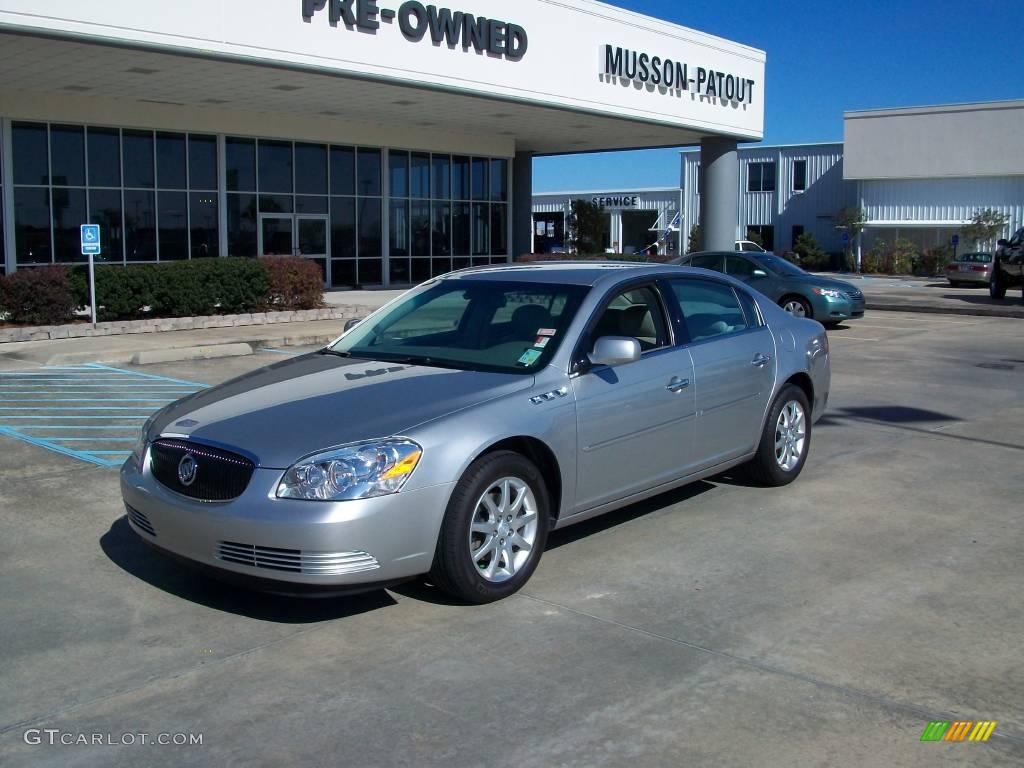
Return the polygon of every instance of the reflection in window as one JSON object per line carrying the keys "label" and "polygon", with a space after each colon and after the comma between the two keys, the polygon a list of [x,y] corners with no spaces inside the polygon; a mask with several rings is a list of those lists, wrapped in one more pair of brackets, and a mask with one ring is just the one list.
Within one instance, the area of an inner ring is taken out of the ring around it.
{"label": "reflection in window", "polygon": [[54,254],[54,260],[58,262],[69,262],[82,261],[80,225],[87,220],[85,189],[56,187],[52,190]]}
{"label": "reflection in window", "polygon": [[225,143],[226,173],[227,191],[235,191],[256,192],[256,173],[255,150],[256,144],[254,140],[244,139],[228,138]]}
{"label": "reflection in window", "polygon": [[50,147],[52,167],[52,184],[62,186],[73,186],[80,187],[85,185],[85,141],[84,128],[73,126],[56,126],[51,126],[50,137]]}
{"label": "reflection in window", "polygon": [[321,145],[296,143],[295,148],[295,180],[296,192],[300,194],[319,195],[326,195],[328,191],[328,174],[327,151],[326,146]]}
{"label": "reflection in window", "polygon": [[119,189],[100,189],[90,188],[89,193],[89,222],[100,225],[101,243],[101,250],[104,260],[111,261],[121,261],[123,257],[123,235],[122,194]]}
{"label": "reflection in window", "polygon": [[189,203],[190,249],[191,258],[206,258],[219,256],[218,220],[218,206],[216,192],[191,192]]}
{"label": "reflection in window", "polygon": [[12,127],[13,162],[14,185],[49,185],[49,166],[47,136],[47,128],[46,124],[26,123],[14,123]]}
{"label": "reflection in window", "polygon": [[93,187],[121,187],[121,165],[120,134],[118,129],[95,128],[89,127],[87,131],[88,161],[88,173],[89,185]]}
{"label": "reflection in window", "polygon": [[156,250],[155,203],[153,191],[125,190],[124,197],[124,209],[126,237],[126,260],[130,262],[137,261],[156,261]]}
{"label": "reflection in window", "polygon": [[188,225],[188,197],[186,192],[162,192],[158,193],[159,213],[158,219],[159,241],[159,252],[161,260],[183,260],[189,258]]}
{"label": "reflection in window", "polygon": [[16,263],[19,265],[51,263],[52,259],[50,232],[50,197],[49,188],[16,187],[14,191],[15,203],[15,235]]}
{"label": "reflection in window", "polygon": [[181,134],[157,134],[156,147],[157,169],[157,177],[158,187],[162,189],[187,189],[188,185],[187,172],[187,162],[186,137]]}
{"label": "reflection in window", "polygon": [[124,173],[124,187],[147,188],[154,188],[154,147],[153,134],[148,131],[131,131],[125,130],[122,136],[122,153]]}

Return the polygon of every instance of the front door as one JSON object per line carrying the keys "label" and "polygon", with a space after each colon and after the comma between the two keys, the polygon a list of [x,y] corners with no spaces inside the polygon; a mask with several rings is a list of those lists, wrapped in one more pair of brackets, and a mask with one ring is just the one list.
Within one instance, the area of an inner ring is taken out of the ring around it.
{"label": "front door", "polygon": [[752,452],[758,441],[765,412],[774,386],[776,365],[774,340],[770,331],[756,315],[748,318],[733,287],[713,280],[697,279],[671,280],[672,293],[679,305],[690,339],[688,348],[693,361],[696,408],[696,469],[707,468]]}
{"label": "front door", "polygon": [[328,237],[328,216],[301,214],[297,215],[273,213],[259,215],[259,254],[266,256],[300,256],[314,260],[320,265],[324,275],[325,282],[329,284]]}
{"label": "front door", "polygon": [[577,407],[577,487],[578,513],[685,475],[691,463],[694,424],[693,369],[687,350],[673,346],[657,291],[651,286],[623,291],[607,305],[584,342],[584,349],[592,349],[594,341],[601,336],[624,336],[639,339],[642,351],[641,360],[614,367],[596,366],[572,380]]}

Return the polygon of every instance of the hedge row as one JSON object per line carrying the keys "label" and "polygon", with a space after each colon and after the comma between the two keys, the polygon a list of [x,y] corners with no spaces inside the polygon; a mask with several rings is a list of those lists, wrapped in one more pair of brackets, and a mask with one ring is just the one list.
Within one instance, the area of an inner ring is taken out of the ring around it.
{"label": "hedge row", "polygon": [[[97,316],[100,321],[311,309],[323,306],[323,277],[316,262],[292,257],[268,257],[256,260],[239,258],[205,259],[154,264],[102,265],[96,267]],[[75,308],[81,309],[89,305],[87,267],[53,266],[23,269],[0,279],[0,313],[6,313],[8,322],[46,325],[72,321]]]}
{"label": "hedge row", "polygon": [[675,258],[675,254],[660,253],[656,255],[640,254],[620,254],[616,253],[608,254],[604,253],[598,254],[569,254],[547,253],[531,253],[521,255],[515,260],[520,263],[554,261],[609,261],[651,263],[665,263]]}

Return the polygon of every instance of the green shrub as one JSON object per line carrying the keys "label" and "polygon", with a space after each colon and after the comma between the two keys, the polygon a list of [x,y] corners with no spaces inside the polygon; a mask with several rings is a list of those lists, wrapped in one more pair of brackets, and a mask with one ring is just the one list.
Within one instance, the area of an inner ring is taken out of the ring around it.
{"label": "green shrub", "polygon": [[63,266],[46,266],[33,268],[25,268],[0,278],[0,305],[7,314],[9,322],[39,325],[52,325],[68,322],[74,318],[75,299],[67,271]]}
{"label": "green shrub", "polygon": [[947,245],[943,245],[926,251],[918,256],[913,265],[913,274],[926,277],[945,276],[945,266],[953,259],[953,248]]}
{"label": "green shrub", "polygon": [[831,265],[831,258],[818,244],[813,234],[806,232],[798,236],[791,251],[796,257],[792,259],[788,253],[787,258],[808,271],[820,271],[829,269]]}
{"label": "green shrub", "polygon": [[267,309],[276,310],[301,310],[314,309],[323,306],[323,276],[317,263],[303,258],[280,256],[261,257],[260,262],[265,269],[268,285]]}

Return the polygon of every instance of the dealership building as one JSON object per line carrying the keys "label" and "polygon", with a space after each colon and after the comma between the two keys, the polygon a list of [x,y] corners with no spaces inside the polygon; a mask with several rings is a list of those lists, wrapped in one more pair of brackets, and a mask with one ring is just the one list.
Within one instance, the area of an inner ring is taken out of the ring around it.
{"label": "dealership building", "polygon": [[[826,251],[837,252],[845,249],[844,231],[836,227],[836,214],[844,207],[861,208],[865,217],[865,230],[849,244],[862,252],[879,241],[910,240],[921,252],[949,243],[980,209],[992,209],[1007,218],[1005,237],[1024,224],[1024,100],[981,103],[847,112],[844,117],[844,142],[775,146],[758,145],[741,147],[733,183],[738,201],[732,236],[737,241],[755,236],[768,250],[788,251],[801,234],[810,232]],[[702,151],[684,150],[681,156],[680,187],[656,190],[659,212],[647,218],[664,251],[686,244],[691,226],[697,223],[708,200],[702,185]],[[556,236],[564,231],[564,222],[573,198],[605,204],[609,236],[604,247],[626,253],[633,243],[615,237],[623,200],[647,200],[652,191],[617,189],[534,196],[535,248],[550,248],[553,241],[541,238],[541,229]],[[683,214],[676,220],[662,215],[676,204]]]}
{"label": "dealership building", "polygon": [[123,0],[0,0],[0,261],[7,270],[80,260],[79,226],[100,224],[104,260],[115,263],[162,262],[201,257],[294,254],[318,262],[329,287],[403,285],[463,266],[505,262],[531,248],[536,228],[531,219],[532,160],[536,155],[699,145],[707,161],[704,197],[708,204],[707,237],[727,243],[733,232],[737,143],[763,137],[764,52],[591,0],[462,0],[452,7],[396,0],[182,0],[154,5]]}

